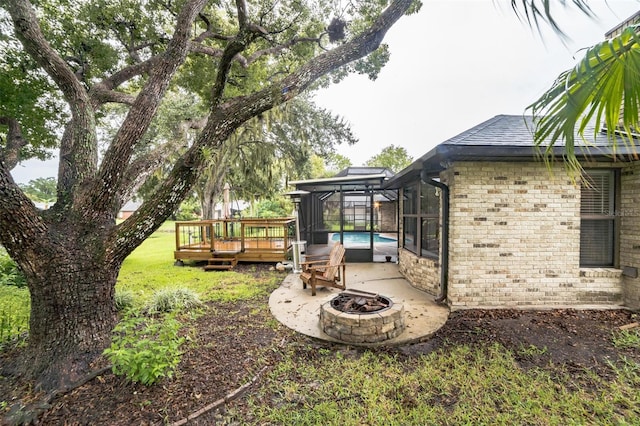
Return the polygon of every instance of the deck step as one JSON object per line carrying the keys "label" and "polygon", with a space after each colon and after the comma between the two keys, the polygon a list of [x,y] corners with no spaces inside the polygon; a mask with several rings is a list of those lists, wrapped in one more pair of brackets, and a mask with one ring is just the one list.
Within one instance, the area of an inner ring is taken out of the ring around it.
{"label": "deck step", "polygon": [[213,270],[231,270],[237,265],[238,261],[237,257],[213,257],[208,260],[208,264],[202,268],[206,271]]}

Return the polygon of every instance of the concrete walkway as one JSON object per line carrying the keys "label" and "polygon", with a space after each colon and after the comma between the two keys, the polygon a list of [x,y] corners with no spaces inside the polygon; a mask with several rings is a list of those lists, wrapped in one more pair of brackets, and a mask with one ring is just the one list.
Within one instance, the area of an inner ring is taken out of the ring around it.
{"label": "concrete walkway", "polygon": [[[346,289],[357,289],[378,293],[390,298],[395,303],[403,303],[405,312],[405,329],[398,337],[375,344],[361,344],[365,346],[396,345],[420,341],[426,338],[443,326],[449,316],[449,308],[434,302],[434,297],[413,287],[401,276],[396,263],[348,263],[346,269]],[[282,285],[271,294],[269,301],[270,310],[276,319],[288,327],[300,333],[316,338],[334,342],[339,342],[322,331],[319,322],[320,306],[334,298],[341,290],[333,288],[318,287],[316,296],[311,296],[310,286],[304,290],[298,274],[289,274],[283,281]]]}

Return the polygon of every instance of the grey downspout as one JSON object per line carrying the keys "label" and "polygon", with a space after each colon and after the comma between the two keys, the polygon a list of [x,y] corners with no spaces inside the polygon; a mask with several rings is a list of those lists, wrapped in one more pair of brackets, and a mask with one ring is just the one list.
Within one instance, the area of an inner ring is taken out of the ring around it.
{"label": "grey downspout", "polygon": [[424,182],[441,189],[443,194],[442,207],[442,216],[443,220],[442,225],[442,244],[441,279],[442,294],[434,300],[438,303],[446,301],[448,294],[448,276],[449,254],[449,189],[447,185],[429,178],[429,179]]}
{"label": "grey downspout", "polygon": [[[400,238],[404,236],[400,232],[401,229],[400,222],[402,220],[400,203],[403,201],[400,198],[400,190],[396,190],[396,198],[397,202],[396,209],[396,220],[397,228],[396,233],[397,237],[396,238],[397,240],[396,263],[400,264],[400,248],[403,247],[403,243]],[[402,226],[404,232],[404,223]]]}

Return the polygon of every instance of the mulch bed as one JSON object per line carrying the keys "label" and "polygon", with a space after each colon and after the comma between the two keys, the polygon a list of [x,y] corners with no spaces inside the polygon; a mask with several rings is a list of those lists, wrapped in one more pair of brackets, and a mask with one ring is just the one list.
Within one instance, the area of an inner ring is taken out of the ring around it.
{"label": "mulch bed", "polygon": [[[190,335],[192,340],[187,346],[176,376],[150,387],[128,383],[121,378],[107,373],[54,400],[39,421],[41,425],[79,425],[98,424],[121,425],[158,425],[179,422],[191,414],[228,396],[253,379],[259,387],[261,371],[278,363],[283,343],[293,342],[328,348],[335,346],[298,335],[292,331],[276,324],[269,313],[266,299],[250,302],[210,304],[206,314],[196,320]],[[608,362],[624,356],[640,362],[640,350],[620,350],[613,346],[611,335],[619,327],[640,320],[638,315],[626,310],[559,310],[539,311],[501,310],[469,310],[453,312],[445,326],[429,339],[420,343],[385,349],[403,357],[414,357],[451,345],[484,345],[498,343],[513,351],[523,368],[565,368],[591,371],[603,377],[611,374]],[[0,394],[3,400],[24,398],[29,386],[10,377],[0,376]],[[192,425],[208,425],[223,421],[221,410],[213,409],[187,424]],[[0,353],[0,362],[7,362],[20,352]],[[533,347],[542,350],[534,356],[528,356],[525,349]],[[244,404],[240,403],[234,408],[241,411]]]}

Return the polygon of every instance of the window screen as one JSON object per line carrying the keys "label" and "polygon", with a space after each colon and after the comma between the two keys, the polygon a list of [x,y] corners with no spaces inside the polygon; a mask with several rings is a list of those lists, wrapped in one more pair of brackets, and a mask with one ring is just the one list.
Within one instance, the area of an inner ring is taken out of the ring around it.
{"label": "window screen", "polygon": [[615,175],[612,170],[591,170],[584,177],[581,189],[581,219],[580,252],[580,264],[587,267],[614,266],[615,258]]}
{"label": "window screen", "polygon": [[418,185],[411,185],[403,188],[404,199],[403,210],[403,247],[419,255],[431,257],[439,255],[439,249],[440,237],[439,233],[440,227],[440,199],[438,189],[433,185],[422,183]]}

